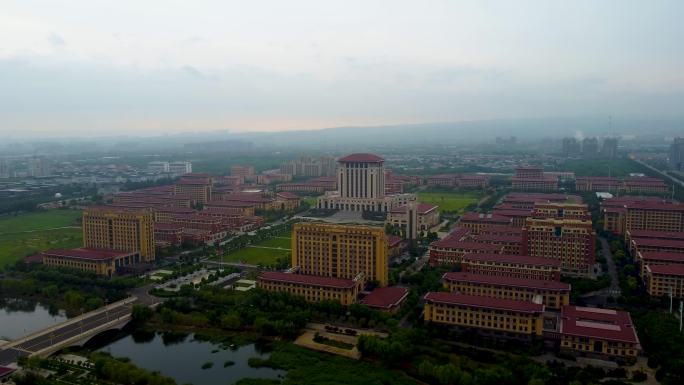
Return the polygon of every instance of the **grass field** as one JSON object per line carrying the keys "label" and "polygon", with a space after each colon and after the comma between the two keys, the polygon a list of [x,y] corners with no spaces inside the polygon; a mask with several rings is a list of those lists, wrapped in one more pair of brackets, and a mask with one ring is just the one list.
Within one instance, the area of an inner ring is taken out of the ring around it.
{"label": "grass field", "polygon": [[290,256],[291,248],[291,241],[289,237],[289,232],[287,235],[283,234],[277,237],[268,239],[242,249],[236,251],[223,257],[223,262],[241,262],[251,264],[255,264],[270,265],[275,263],[279,257],[286,257]]}
{"label": "grass field", "polygon": [[472,204],[476,204],[482,197],[482,195],[476,192],[418,192],[418,202],[436,205],[438,205],[440,211],[462,212],[466,207]]}
{"label": "grass field", "polygon": [[69,226],[77,226],[76,221],[81,215],[81,211],[65,210],[51,210],[53,211],[39,212],[7,217],[0,217],[0,268],[13,263],[27,255],[51,248],[68,248],[81,246],[82,240],[81,229]]}

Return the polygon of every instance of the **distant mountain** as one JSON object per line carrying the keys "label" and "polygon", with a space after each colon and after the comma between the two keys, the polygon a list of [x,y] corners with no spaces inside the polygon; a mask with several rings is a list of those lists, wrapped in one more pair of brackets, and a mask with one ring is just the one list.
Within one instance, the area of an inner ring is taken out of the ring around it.
{"label": "distant mountain", "polygon": [[589,117],[557,118],[490,120],[377,126],[369,126],[339,127],[308,131],[270,132],[266,133],[232,133],[230,137],[253,141],[258,144],[303,145],[342,146],[342,145],[383,143],[388,144],[452,144],[482,142],[488,142],[497,137],[506,137],[515,136],[520,139],[559,138],[569,136],[603,136],[616,135],[666,137],[684,134],[684,118],[668,119],[613,119],[613,130],[609,132],[607,118]]}

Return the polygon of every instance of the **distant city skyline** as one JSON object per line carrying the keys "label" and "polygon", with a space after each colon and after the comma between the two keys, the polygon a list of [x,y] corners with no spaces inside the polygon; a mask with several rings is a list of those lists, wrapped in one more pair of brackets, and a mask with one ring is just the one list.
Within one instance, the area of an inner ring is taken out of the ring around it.
{"label": "distant city skyline", "polygon": [[86,2],[25,0],[4,2],[0,20],[0,135],[15,137],[153,135],[226,130],[232,132],[302,130],[332,127],[560,116],[681,116],[684,103],[684,51],[680,46],[684,28],[678,17],[684,13],[684,3],[677,1],[536,1],[420,2],[396,1],[359,2],[272,1],[246,2],[90,1]]}

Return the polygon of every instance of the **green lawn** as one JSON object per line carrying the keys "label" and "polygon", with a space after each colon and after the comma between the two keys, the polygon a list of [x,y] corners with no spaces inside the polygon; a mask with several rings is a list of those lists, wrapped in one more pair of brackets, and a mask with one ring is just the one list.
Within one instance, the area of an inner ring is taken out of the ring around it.
{"label": "green lawn", "polygon": [[51,210],[53,211],[40,212],[0,218],[0,268],[16,261],[28,255],[44,250],[54,248],[67,248],[82,246],[82,236],[81,229],[68,226],[77,226],[76,220],[81,217],[81,212],[72,210]]}
{"label": "green lawn", "polygon": [[291,254],[291,241],[289,237],[289,232],[277,236],[236,251],[229,254],[223,257],[223,262],[240,262],[254,264],[270,265],[275,264],[279,257],[289,257]]}
{"label": "green lawn", "polygon": [[288,236],[288,238],[282,237],[283,238],[280,237],[276,238],[272,238],[258,243],[257,246],[270,247],[284,248],[289,250],[291,247],[291,240]]}
{"label": "green lawn", "polygon": [[251,264],[255,264],[270,265],[275,263],[279,257],[286,257],[290,255],[290,250],[265,249],[254,247],[247,247],[223,257],[223,262],[239,262]]}
{"label": "green lawn", "polygon": [[482,195],[476,192],[418,192],[418,202],[436,205],[438,205],[440,211],[462,212],[464,208],[472,204],[476,204],[481,199]]}

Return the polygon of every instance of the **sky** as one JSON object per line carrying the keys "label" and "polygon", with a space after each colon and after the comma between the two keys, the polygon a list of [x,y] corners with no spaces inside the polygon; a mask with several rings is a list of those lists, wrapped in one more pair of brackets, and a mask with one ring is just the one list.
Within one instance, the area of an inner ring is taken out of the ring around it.
{"label": "sky", "polygon": [[581,0],[373,1],[318,1],[91,0],[1,0],[0,7],[0,134],[7,137],[151,135],[223,130],[234,132],[295,130],[342,126],[562,116],[681,116],[684,109],[683,1]]}

